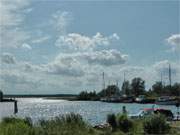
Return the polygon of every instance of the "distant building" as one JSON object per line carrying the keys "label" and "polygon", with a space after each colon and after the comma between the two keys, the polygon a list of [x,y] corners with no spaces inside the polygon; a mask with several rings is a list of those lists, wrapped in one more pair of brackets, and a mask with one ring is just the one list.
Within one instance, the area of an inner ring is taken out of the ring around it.
{"label": "distant building", "polygon": [[3,100],[3,93],[0,89],[0,102],[4,101]]}

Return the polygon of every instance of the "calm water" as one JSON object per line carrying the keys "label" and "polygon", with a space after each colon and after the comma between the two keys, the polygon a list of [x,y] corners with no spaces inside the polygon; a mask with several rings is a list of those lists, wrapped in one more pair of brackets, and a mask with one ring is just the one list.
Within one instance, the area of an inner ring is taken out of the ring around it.
{"label": "calm water", "polygon": [[[137,113],[140,109],[144,108],[151,107],[154,105],[152,104],[134,104],[136,103],[131,104],[111,103],[107,103],[96,101],[76,101],[56,100],[50,100],[39,98],[19,98],[18,101],[18,108],[19,112],[18,112],[17,116],[22,117],[30,117],[35,121],[36,121],[43,118],[44,119],[50,119],[56,116],[69,113],[72,112],[80,114],[87,121],[92,124],[96,124],[105,123],[107,114],[112,113],[117,113],[122,112],[122,106],[124,106],[125,105],[129,113]],[[0,103],[0,116],[1,118],[8,115],[11,115],[13,111],[13,104],[7,103]],[[170,109],[174,112],[176,111],[176,107],[174,106],[161,106],[159,107]]]}

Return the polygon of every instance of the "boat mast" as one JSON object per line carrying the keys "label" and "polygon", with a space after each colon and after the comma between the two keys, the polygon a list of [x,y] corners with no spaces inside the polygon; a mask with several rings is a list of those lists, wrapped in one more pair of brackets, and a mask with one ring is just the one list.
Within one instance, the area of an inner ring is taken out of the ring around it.
{"label": "boat mast", "polygon": [[124,71],[124,82],[126,81],[126,77],[125,79],[126,75]]}
{"label": "boat mast", "polygon": [[103,71],[102,76],[103,81],[102,86],[104,90],[105,88],[105,76]]}
{"label": "boat mast", "polygon": [[116,80],[116,85],[118,88],[118,80]]}
{"label": "boat mast", "polygon": [[169,63],[169,82],[171,88],[172,79],[171,81],[171,65]]}
{"label": "boat mast", "polygon": [[162,70],[161,73],[161,83],[163,86],[163,79]]}

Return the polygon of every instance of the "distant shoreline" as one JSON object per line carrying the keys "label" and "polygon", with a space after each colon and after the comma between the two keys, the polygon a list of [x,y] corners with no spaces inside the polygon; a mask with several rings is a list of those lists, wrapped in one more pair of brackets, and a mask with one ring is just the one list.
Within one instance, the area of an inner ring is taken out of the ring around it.
{"label": "distant shoreline", "polygon": [[6,94],[5,96],[4,94],[4,97],[9,98],[16,98],[21,97],[19,98],[23,97],[21,98],[27,98],[40,97],[75,97],[78,95],[74,94],[36,94],[24,95],[26,94],[22,95],[17,94],[19,95],[10,95]]}
{"label": "distant shoreline", "polygon": [[51,95],[53,94],[49,95],[42,95],[38,94],[40,95],[4,95],[5,98],[40,98],[54,100],[66,100],[73,101],[77,100],[77,95],[73,94],[55,94]]}

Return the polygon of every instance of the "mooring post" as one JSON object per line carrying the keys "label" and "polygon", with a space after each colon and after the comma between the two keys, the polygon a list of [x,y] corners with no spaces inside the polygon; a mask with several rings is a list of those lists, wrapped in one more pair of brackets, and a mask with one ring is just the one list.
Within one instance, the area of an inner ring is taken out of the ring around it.
{"label": "mooring post", "polygon": [[17,100],[14,100],[14,113],[15,115],[18,111]]}
{"label": "mooring post", "polygon": [[180,116],[179,107],[180,105],[179,100],[176,104],[177,110],[177,122],[179,119],[179,114]]}

